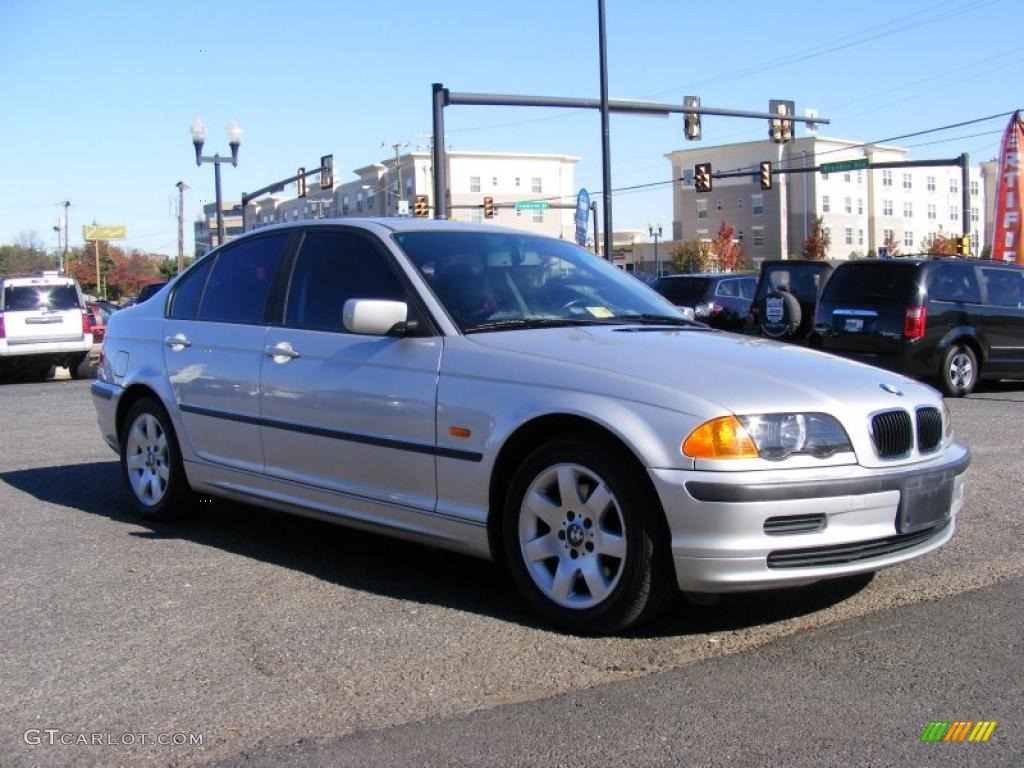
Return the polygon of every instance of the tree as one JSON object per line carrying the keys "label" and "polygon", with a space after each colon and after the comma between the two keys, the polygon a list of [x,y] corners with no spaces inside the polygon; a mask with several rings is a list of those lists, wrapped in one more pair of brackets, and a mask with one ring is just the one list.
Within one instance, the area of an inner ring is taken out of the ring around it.
{"label": "tree", "polygon": [[981,252],[980,259],[992,259],[991,252],[992,250],[991,245],[985,245]]}
{"label": "tree", "polygon": [[710,242],[705,240],[690,240],[682,242],[670,248],[672,268],[678,272],[698,273],[710,271],[712,264],[712,256],[710,248]]}
{"label": "tree", "polygon": [[895,236],[894,232],[889,231],[885,236],[883,245],[887,250],[890,257],[895,257],[900,255],[900,245]]}
{"label": "tree", "polygon": [[830,239],[830,234],[824,226],[822,216],[818,216],[810,232],[807,236],[804,242],[802,251],[804,258],[812,260],[824,260],[827,256],[828,250],[831,244]]}
{"label": "tree", "polygon": [[19,234],[18,243],[0,245],[0,275],[23,274],[37,273],[45,269],[56,269],[56,263],[54,258],[46,254],[45,247],[38,235],[35,231],[23,232]]}
{"label": "tree", "polygon": [[739,263],[742,255],[742,246],[734,240],[734,227],[723,219],[715,239],[710,242],[710,249],[715,261],[715,266],[720,270],[728,272],[735,270]]}
{"label": "tree", "polygon": [[925,238],[921,243],[922,251],[930,255],[943,256],[957,256],[957,240],[944,234],[940,228],[939,233],[929,240],[929,238]]}

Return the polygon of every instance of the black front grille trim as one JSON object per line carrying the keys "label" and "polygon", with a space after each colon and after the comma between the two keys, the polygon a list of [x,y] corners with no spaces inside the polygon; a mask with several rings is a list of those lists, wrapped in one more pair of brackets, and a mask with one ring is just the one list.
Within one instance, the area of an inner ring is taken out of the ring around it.
{"label": "black front grille trim", "polygon": [[948,521],[940,525],[917,532],[847,544],[799,549],[773,551],[768,555],[767,564],[769,568],[798,568],[848,564],[873,559],[900,552],[917,546],[942,533],[949,525]]}
{"label": "black front grille trim", "polygon": [[805,515],[793,515],[772,517],[765,520],[763,528],[766,535],[788,535],[823,531],[826,526],[826,519],[824,514],[807,514]]}
{"label": "black front grille trim", "polygon": [[918,450],[922,453],[928,453],[937,450],[941,445],[943,429],[941,412],[935,407],[922,407],[917,410],[916,414]]}
{"label": "black front grille trim", "polygon": [[913,443],[912,426],[910,414],[906,410],[898,409],[878,413],[871,417],[871,434],[877,452],[880,458],[895,458],[904,456],[910,453]]}

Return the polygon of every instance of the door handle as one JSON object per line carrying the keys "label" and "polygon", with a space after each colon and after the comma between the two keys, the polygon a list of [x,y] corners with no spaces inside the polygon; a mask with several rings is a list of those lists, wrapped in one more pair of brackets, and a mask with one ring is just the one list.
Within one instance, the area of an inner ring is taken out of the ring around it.
{"label": "door handle", "polygon": [[165,338],[165,345],[175,351],[180,351],[185,348],[189,347],[193,344],[187,337],[180,333]]}
{"label": "door handle", "polygon": [[292,348],[290,344],[286,342],[281,342],[279,344],[265,348],[265,354],[279,362],[287,362],[288,360],[297,358],[301,355]]}

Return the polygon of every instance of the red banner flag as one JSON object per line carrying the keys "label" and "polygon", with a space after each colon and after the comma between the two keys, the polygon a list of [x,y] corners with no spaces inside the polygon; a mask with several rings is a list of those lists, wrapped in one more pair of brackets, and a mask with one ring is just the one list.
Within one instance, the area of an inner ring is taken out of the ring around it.
{"label": "red banner flag", "polygon": [[999,174],[996,197],[992,259],[1013,261],[1024,266],[1024,243],[1022,243],[1022,213],[1021,152],[1024,147],[1024,122],[1019,111],[1014,113],[1003,137],[999,162]]}

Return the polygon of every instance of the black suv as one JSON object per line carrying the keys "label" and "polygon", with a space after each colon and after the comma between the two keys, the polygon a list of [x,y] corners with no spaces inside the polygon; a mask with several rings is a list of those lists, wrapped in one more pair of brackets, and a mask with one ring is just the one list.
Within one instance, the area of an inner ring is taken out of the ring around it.
{"label": "black suv", "polygon": [[845,262],[834,260],[818,260],[791,259],[787,260],[767,260],[762,263],[760,275],[752,303],[745,322],[747,332],[783,341],[807,342],[812,331],[815,308],[822,290],[837,265]]}
{"label": "black suv", "polygon": [[675,305],[685,309],[692,309],[694,319],[704,322],[716,328],[737,332],[742,331],[757,283],[757,276],[750,274],[724,273],[675,275],[662,277],[651,287]]}
{"label": "black suv", "polygon": [[815,318],[815,333],[823,349],[923,379],[936,379],[947,394],[959,397],[971,392],[980,378],[1024,378],[1024,271],[1020,267],[995,261],[915,258],[898,260],[849,262],[839,267],[830,279],[819,302]]}

